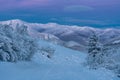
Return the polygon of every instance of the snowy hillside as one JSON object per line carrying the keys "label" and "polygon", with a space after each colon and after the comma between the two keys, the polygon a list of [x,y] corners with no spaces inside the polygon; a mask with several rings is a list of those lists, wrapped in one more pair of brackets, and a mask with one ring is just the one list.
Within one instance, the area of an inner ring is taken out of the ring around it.
{"label": "snowy hillside", "polygon": [[[84,32],[89,32],[89,28],[91,30],[96,30],[101,31],[100,29],[96,29],[87,27],[69,27],[52,23],[47,24],[43,24],[29,23],[18,20],[12,20],[10,21],[1,22],[0,29],[0,79],[3,80],[107,80],[105,79],[112,80],[119,80],[120,78],[118,78],[120,75],[120,65],[119,60],[120,62],[119,55],[119,40],[120,39],[116,38],[117,42],[113,42],[112,47],[109,43],[109,45],[100,46],[98,38],[96,34],[90,37],[89,42],[88,53],[90,54],[86,54],[82,52],[73,50],[66,48],[65,47],[67,47],[77,49],[82,48],[80,49],[84,51],[85,45],[84,46],[79,42],[72,40],[67,42],[63,40],[58,36],[62,34],[65,38],[65,34],[70,36],[72,33],[75,37],[74,33],[77,34],[73,31],[79,30]],[[85,36],[81,35],[81,40],[82,40],[84,36],[84,41],[86,41]],[[40,32],[37,30],[42,30],[45,32]],[[60,28],[64,28],[60,30],[59,31]],[[115,32],[113,31],[112,35]],[[57,44],[61,44],[61,46],[59,45]],[[70,37],[73,39],[75,38]],[[65,46],[64,48],[63,45]]]}
{"label": "snowy hillside", "polygon": [[[35,37],[39,37],[43,39],[51,40],[51,41],[61,45],[61,44],[63,45],[64,43],[67,44],[69,44],[69,41],[71,41],[79,44],[70,47],[70,48],[78,50],[82,51],[81,50],[85,51],[88,40],[88,38],[92,33],[92,31],[96,32],[99,36],[100,38],[100,42],[104,44],[108,43],[106,42],[114,41],[114,39],[118,38],[120,34],[120,29],[109,28],[107,29],[102,29],[94,28],[86,26],[80,27],[82,26],[73,26],[65,25],[61,25],[54,23],[41,24],[39,23],[28,23],[17,19],[15,20],[4,21],[0,22],[0,24],[14,25],[12,26],[14,26],[18,24],[20,25],[25,24],[27,27],[28,25],[28,31],[31,36]],[[64,45],[64,47],[65,46],[67,45]],[[66,46],[68,47],[70,46]]]}
{"label": "snowy hillside", "polygon": [[68,49],[61,46],[55,45],[51,43],[45,42],[47,41],[40,40],[39,43],[40,47],[45,47],[49,46],[55,49],[55,52],[51,59],[48,59],[45,55],[41,55],[41,53],[36,53],[31,62],[26,62],[10,63],[0,62],[0,79],[3,80],[119,80],[119,78],[115,77],[115,75],[111,72],[107,70],[103,69],[93,70],[91,70],[84,66],[83,64],[85,60],[86,56],[85,54],[80,52]]}

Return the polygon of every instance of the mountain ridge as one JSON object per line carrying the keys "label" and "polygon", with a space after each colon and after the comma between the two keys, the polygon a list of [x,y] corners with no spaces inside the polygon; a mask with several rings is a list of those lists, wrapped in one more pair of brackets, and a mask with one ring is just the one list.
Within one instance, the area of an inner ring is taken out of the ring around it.
{"label": "mountain ridge", "polygon": [[[55,23],[48,23],[44,24],[40,23],[31,23],[23,21],[19,19],[12,19],[14,20],[1,21],[0,24],[5,25],[5,24],[8,25],[13,25],[14,27],[18,25],[18,24],[20,25],[24,25],[28,26],[28,31],[30,35],[34,37],[41,38],[42,35],[42,39],[46,39],[55,43],[58,44],[68,47],[79,50],[83,50],[84,52],[85,48],[83,47],[86,47],[88,42],[88,38],[92,35],[92,32],[95,32],[99,37],[101,43],[104,44],[105,44],[112,41],[116,40],[117,37],[119,41],[119,38],[118,38],[120,34],[120,29],[112,28],[101,29],[99,28],[95,28],[87,26],[82,26],[84,27],[74,25],[72,26],[66,25],[62,25]],[[71,46],[70,47],[71,43],[71,40],[73,43],[77,43],[77,45],[75,44]],[[66,45],[69,43],[69,46]]]}

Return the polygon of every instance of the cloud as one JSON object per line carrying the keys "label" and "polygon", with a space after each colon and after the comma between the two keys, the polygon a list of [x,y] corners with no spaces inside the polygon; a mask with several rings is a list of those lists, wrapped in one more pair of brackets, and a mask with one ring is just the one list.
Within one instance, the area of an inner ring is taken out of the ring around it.
{"label": "cloud", "polygon": [[72,6],[68,6],[64,8],[64,11],[69,12],[77,12],[90,11],[95,9],[89,6],[81,5],[70,5]]}
{"label": "cloud", "polygon": [[4,11],[7,10],[5,11],[10,10],[19,9],[30,8],[38,6],[43,6],[50,5],[50,0],[0,0],[0,11]]}
{"label": "cloud", "polygon": [[73,22],[80,23],[93,24],[106,25],[107,23],[102,21],[96,20],[88,20],[76,19],[66,19],[67,22]]}
{"label": "cloud", "polygon": [[61,21],[68,23],[73,23],[78,24],[82,25],[80,24],[89,25],[109,25],[111,23],[107,21],[96,20],[90,19],[80,19],[67,17],[63,17],[65,18],[53,18],[50,20],[58,22]]}
{"label": "cloud", "polygon": [[35,5],[40,6],[51,4],[48,2],[51,0],[22,0],[20,3],[21,5],[26,6],[37,6]]}

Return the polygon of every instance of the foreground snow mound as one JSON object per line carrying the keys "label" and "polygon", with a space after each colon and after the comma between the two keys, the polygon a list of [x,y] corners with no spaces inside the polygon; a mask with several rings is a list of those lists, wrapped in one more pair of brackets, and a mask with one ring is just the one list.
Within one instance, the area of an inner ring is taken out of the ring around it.
{"label": "foreground snow mound", "polygon": [[86,54],[76,51],[65,48],[57,45],[52,45],[54,44],[50,43],[43,41],[39,41],[40,47],[47,47],[49,46],[55,49],[55,51],[51,58],[47,58],[47,56],[46,55],[42,55],[41,52],[37,53],[33,58],[31,62],[27,62],[11,63],[5,63],[1,62],[0,65],[0,79],[3,80],[119,80],[119,78],[116,78],[113,73],[105,69],[91,70],[90,70],[84,66],[83,65],[82,63],[85,61]]}
{"label": "foreground snow mound", "polygon": [[115,78],[113,74],[112,75],[109,71],[103,70],[105,69],[95,70],[95,71],[84,68],[79,65],[74,65],[74,64],[70,66],[69,65],[63,66],[65,65],[49,64],[40,64],[42,65],[37,64],[30,62],[32,63],[29,63],[21,62],[16,64],[8,63],[0,63],[0,76],[1,80],[120,80],[116,78]]}
{"label": "foreground snow mound", "polygon": [[36,62],[41,63],[46,63],[48,60],[48,63],[54,64],[58,64],[63,65],[63,64],[67,64],[71,65],[69,64],[73,65],[73,63],[76,64],[82,64],[84,61],[86,56],[87,55],[78,51],[73,50],[60,46],[56,45],[52,43],[50,43],[46,41],[41,40],[40,42],[39,40],[40,47],[46,47],[44,48],[50,47],[55,50],[50,59],[45,56],[47,55],[43,55],[40,53],[38,53],[35,55],[33,60]]}

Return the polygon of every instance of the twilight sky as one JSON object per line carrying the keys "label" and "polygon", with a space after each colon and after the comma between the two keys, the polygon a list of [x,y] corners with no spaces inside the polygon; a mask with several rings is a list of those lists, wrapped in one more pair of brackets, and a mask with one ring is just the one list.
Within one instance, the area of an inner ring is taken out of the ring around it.
{"label": "twilight sky", "polygon": [[101,27],[119,27],[120,25],[120,0],[0,0],[0,20],[18,19],[21,19],[25,21],[31,22],[35,22],[44,23],[53,22],[61,24],[74,25],[86,26]]}

